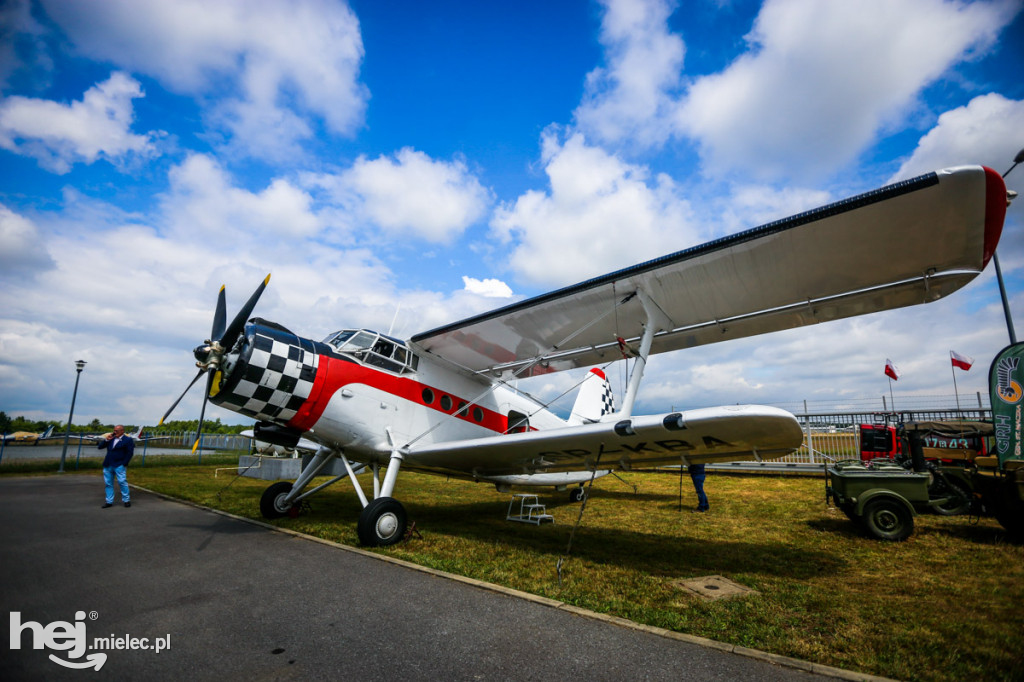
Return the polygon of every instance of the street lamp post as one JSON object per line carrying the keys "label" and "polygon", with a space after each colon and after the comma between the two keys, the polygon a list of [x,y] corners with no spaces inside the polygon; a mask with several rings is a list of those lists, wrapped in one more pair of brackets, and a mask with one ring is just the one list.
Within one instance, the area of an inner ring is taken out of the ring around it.
{"label": "street lamp post", "polygon": [[67,423],[63,448],[58,472],[64,472],[64,468],[70,433],[75,403],[77,395],[77,389],[81,373],[86,365],[86,361],[82,360],[75,361],[76,371],[76,378],[68,421]]}

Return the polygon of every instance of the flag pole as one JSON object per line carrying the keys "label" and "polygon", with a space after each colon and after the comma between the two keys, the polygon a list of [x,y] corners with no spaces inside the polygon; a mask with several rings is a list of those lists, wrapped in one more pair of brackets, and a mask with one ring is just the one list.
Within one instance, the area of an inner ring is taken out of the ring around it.
{"label": "flag pole", "polygon": [[955,376],[955,371],[956,367],[953,361],[953,353],[954,352],[950,351],[951,367],[951,371],[953,375],[954,387],[956,398],[957,409],[958,413],[958,417],[962,417],[962,414],[959,401],[958,392]]}
{"label": "flag pole", "polygon": [[891,411],[895,413],[895,406],[892,387],[892,377],[887,375],[889,383],[890,393],[890,397]]}

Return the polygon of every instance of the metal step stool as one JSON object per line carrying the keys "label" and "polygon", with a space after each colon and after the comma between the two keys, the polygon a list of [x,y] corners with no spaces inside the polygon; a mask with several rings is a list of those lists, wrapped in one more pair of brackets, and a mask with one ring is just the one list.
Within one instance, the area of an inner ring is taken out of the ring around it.
{"label": "metal step stool", "polygon": [[[553,522],[553,516],[546,513],[545,505],[538,503],[538,496],[534,494],[515,494],[510,501],[508,510],[506,520],[533,524],[538,525],[544,522]],[[519,504],[518,514],[513,513],[517,500]]]}

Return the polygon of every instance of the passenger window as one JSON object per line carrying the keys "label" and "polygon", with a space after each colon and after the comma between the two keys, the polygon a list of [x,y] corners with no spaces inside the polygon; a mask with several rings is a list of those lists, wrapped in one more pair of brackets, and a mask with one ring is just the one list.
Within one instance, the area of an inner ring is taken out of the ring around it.
{"label": "passenger window", "polygon": [[528,417],[524,414],[514,411],[510,411],[508,415],[508,427],[505,433],[520,433],[529,431],[529,424]]}

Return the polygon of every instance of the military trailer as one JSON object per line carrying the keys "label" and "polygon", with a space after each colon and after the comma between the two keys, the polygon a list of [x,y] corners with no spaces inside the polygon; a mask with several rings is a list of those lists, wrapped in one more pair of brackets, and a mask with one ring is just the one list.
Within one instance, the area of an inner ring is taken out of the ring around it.
{"label": "military trailer", "polygon": [[[946,515],[964,514],[974,508],[980,512],[980,506],[974,492],[974,461],[978,452],[972,447],[958,448],[950,447],[948,443],[957,441],[972,445],[993,434],[992,425],[984,422],[953,421],[949,422],[907,422],[899,425],[898,434],[905,442],[909,457],[882,458],[869,461],[857,460],[840,461],[826,467],[826,500],[832,502],[852,520],[860,524],[873,536],[881,540],[896,541],[904,540],[913,533],[915,514],[925,511]],[[926,446],[942,438],[941,460],[957,460],[956,464],[944,465],[938,461],[940,453]]]}

